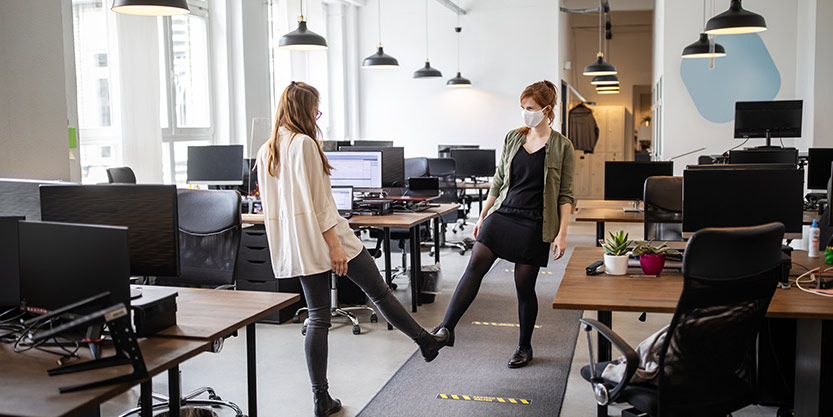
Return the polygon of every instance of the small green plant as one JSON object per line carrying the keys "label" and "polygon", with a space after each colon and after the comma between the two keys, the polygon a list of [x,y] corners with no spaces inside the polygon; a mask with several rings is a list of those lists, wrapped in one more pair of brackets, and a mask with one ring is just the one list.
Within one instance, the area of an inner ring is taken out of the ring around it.
{"label": "small green plant", "polygon": [[610,238],[606,240],[603,248],[606,254],[614,256],[622,256],[627,254],[628,247],[632,242],[628,238],[629,235],[622,230],[620,230],[616,235],[609,231]]}
{"label": "small green plant", "polygon": [[679,252],[677,250],[669,248],[666,243],[663,243],[658,246],[653,246],[653,240],[649,241],[639,241],[633,251],[633,256],[650,255],[658,255],[662,254],[673,255],[679,255]]}

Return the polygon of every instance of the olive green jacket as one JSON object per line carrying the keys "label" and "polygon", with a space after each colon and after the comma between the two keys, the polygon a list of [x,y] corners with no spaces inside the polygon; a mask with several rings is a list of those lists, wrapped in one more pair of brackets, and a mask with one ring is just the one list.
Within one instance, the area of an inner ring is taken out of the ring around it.
{"label": "olive green jacket", "polygon": [[[544,242],[552,242],[558,233],[560,225],[560,218],[559,207],[564,204],[575,204],[573,183],[575,171],[575,157],[574,148],[571,142],[559,132],[553,130],[546,145],[545,170],[545,180],[543,202],[543,234],[542,238]],[[499,163],[488,195],[496,197],[496,201],[488,212],[487,216],[500,208],[501,204],[506,197],[510,186],[511,163],[517,152],[526,141],[526,134],[520,134],[517,130],[512,130],[507,134]]]}

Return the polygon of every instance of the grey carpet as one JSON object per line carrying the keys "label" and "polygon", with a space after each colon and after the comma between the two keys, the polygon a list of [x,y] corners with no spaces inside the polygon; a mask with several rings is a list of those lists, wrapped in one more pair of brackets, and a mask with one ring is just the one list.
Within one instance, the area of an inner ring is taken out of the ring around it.
{"label": "grey carpet", "polygon": [[[442,349],[439,356],[432,363],[425,363],[417,350],[357,416],[364,417],[474,416],[559,416],[576,341],[580,311],[552,310],[552,301],[572,251],[568,249],[565,259],[550,263],[548,269],[543,269],[536,286],[539,302],[538,328],[533,335],[534,360],[525,368],[509,369],[506,365],[517,344],[518,331],[516,327],[500,326],[501,323],[514,324],[518,322],[516,297],[512,272],[513,264],[500,260],[485,277],[477,298],[462,319],[456,330],[455,346]],[[437,398],[440,394],[460,396],[460,400]],[[474,321],[498,325],[473,325]],[[532,401],[529,405],[522,404],[520,400]],[[461,399],[463,395],[469,396],[470,400]],[[513,405],[510,399],[519,402]]]}

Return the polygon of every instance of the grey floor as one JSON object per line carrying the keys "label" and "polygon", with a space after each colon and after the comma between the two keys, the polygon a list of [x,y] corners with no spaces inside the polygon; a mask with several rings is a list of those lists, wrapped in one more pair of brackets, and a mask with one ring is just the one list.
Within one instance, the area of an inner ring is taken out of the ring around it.
{"label": "grey floor", "polygon": [[[342,319],[335,319],[330,335],[329,377],[331,393],[343,401],[345,410],[337,416],[354,417],[416,349],[416,345],[400,332],[387,330],[383,320],[374,324],[367,322],[367,313],[360,313],[362,334],[357,336],[351,333],[351,327]],[[259,416],[311,416],[312,398],[303,353],[303,338],[300,333],[300,324],[288,323],[280,325],[258,324],[257,329]],[[242,330],[239,337],[228,339],[221,353],[204,353],[181,365],[183,393],[208,384],[224,399],[233,400],[246,411],[245,336]],[[591,388],[580,378],[579,369],[588,362],[586,337],[580,333],[560,416],[579,417],[596,415]],[[431,328],[441,321],[455,286],[467,263],[469,256],[460,256],[455,250],[445,249],[440,253],[443,272],[443,291],[432,304],[424,304],[414,316],[424,327]],[[639,322],[637,313],[614,313],[614,330],[634,346],[670,320],[670,315],[649,314],[646,322]],[[101,405],[102,416],[116,416],[136,404],[139,392],[136,388]],[[570,223],[568,246],[592,246],[596,228],[593,224]],[[766,407],[749,407],[733,415],[739,417],[775,416],[775,409]],[[407,279],[403,277],[395,281],[400,285],[397,294],[405,305],[409,305]],[[154,391],[167,393],[167,376],[154,377]],[[625,228],[634,236],[642,235],[641,226],[612,224],[609,229]],[[507,361],[515,346],[506,346]],[[448,232],[449,239],[460,239],[461,235]],[[431,261],[427,252],[423,256],[423,265]],[[619,409],[612,407],[610,415],[619,415]],[[394,256],[394,265],[400,264],[400,256]],[[585,312],[586,317],[595,317],[595,312]],[[470,236],[471,226],[463,233]],[[224,411],[220,416],[234,415]]]}

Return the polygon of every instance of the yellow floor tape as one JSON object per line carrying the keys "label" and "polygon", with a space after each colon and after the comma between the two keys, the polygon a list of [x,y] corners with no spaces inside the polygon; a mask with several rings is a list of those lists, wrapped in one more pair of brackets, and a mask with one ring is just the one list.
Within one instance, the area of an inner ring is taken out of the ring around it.
{"label": "yellow floor tape", "polygon": [[[516,328],[521,326],[518,324],[507,323],[485,322],[477,321],[473,321],[472,324],[475,325],[487,326],[504,327],[514,327]],[[543,326],[538,325],[535,325],[535,329],[539,329]]]}
{"label": "yellow floor tape", "polygon": [[492,402],[508,404],[525,405],[531,405],[532,400],[502,397],[484,396],[475,396],[451,394],[438,394],[436,398],[439,399],[447,399],[468,401],[487,402]]}

